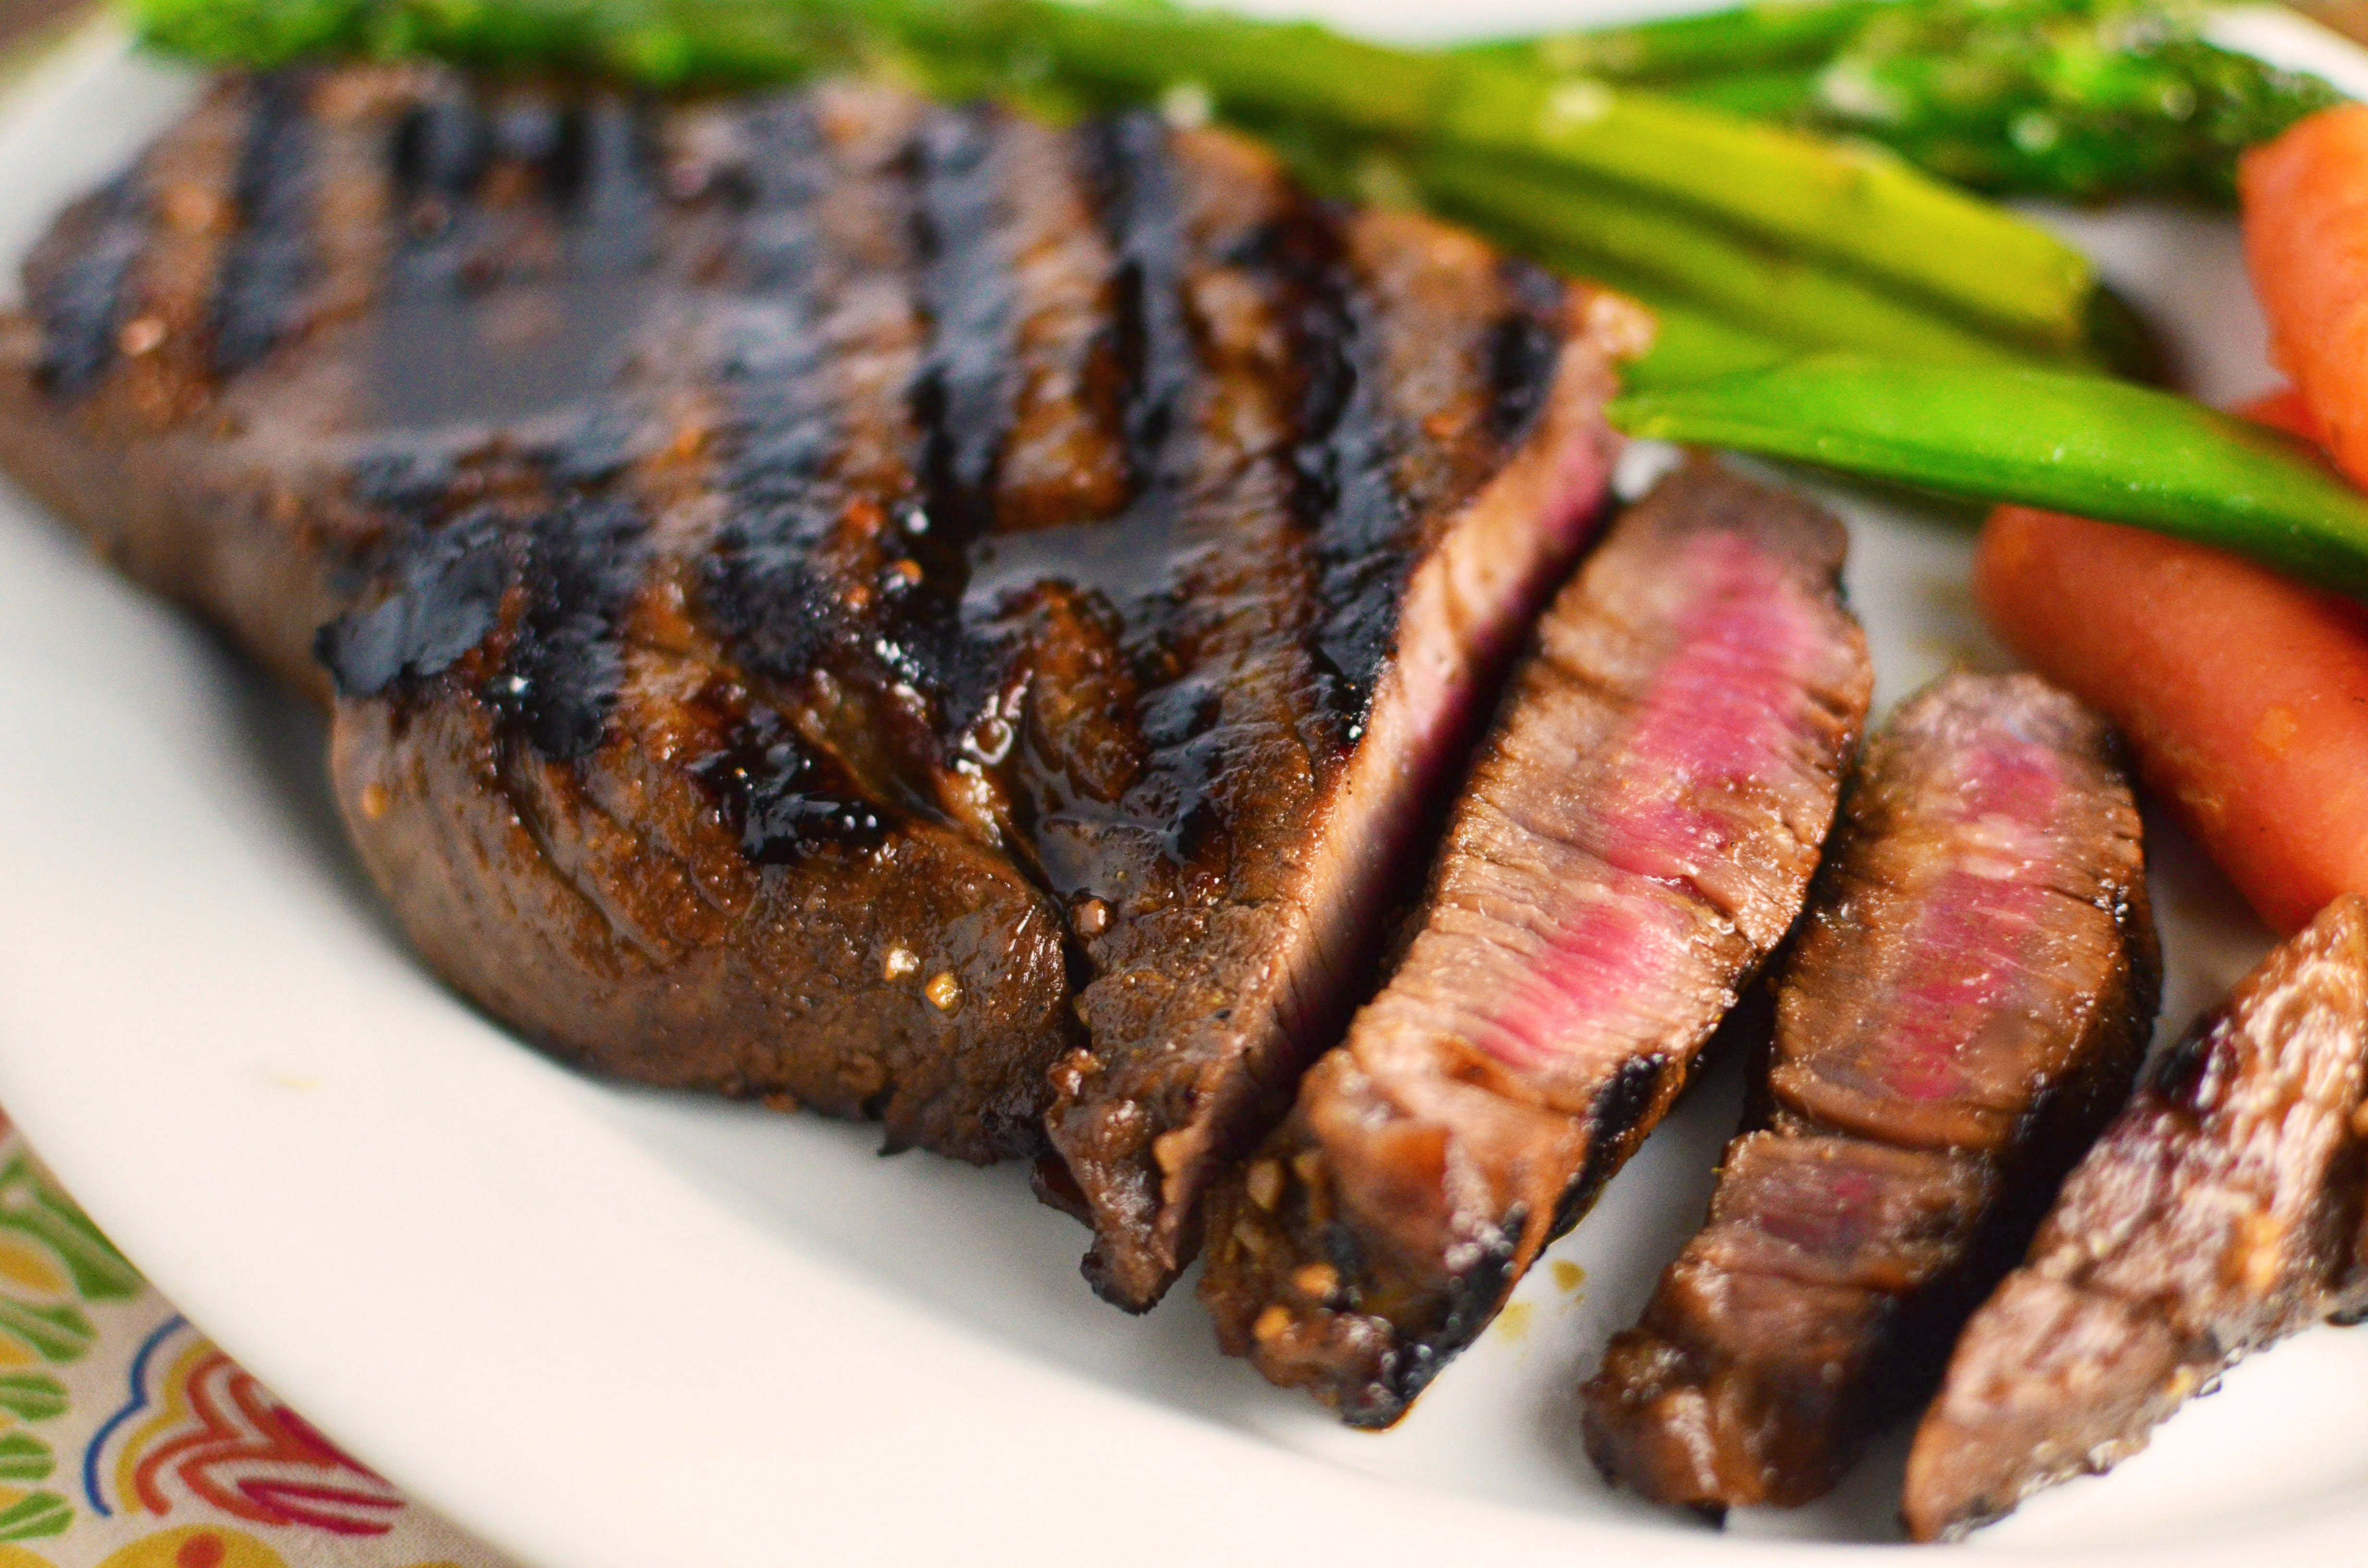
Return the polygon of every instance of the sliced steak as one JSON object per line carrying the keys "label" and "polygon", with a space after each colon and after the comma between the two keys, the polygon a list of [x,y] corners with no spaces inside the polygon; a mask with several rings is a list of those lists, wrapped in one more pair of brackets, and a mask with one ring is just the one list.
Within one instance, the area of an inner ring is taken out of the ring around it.
{"label": "sliced steak", "polygon": [[1608,353],[1635,340],[1636,316],[1421,219],[1318,204],[1248,143],[1134,115],[1060,131],[991,108],[941,108],[864,85],[670,108],[407,68],[227,80],[126,176],[68,216],[28,268],[28,310],[0,329],[0,458],[142,578],[197,606],[307,686],[314,631],[338,695],[335,771],[355,841],[421,948],[454,983],[543,1044],[609,1071],[885,1117],[890,1137],[974,1158],[1057,1149],[1045,1186],[1094,1220],[1106,1290],[1145,1305],[1190,1255],[1205,1174],[1270,1119],[1368,967],[1389,884],[1526,619],[1587,538],[1605,475]]}
{"label": "sliced steak", "polygon": [[1667,1270],[1638,1326],[1617,1336],[1586,1392],[1588,1449],[1604,1473],[1656,1500],[1703,1508],[1805,1503],[1831,1489],[1871,1431],[1927,1398],[1957,1330],[1988,1288],[2020,1257],[2061,1178],[2129,1094],[2159,1001],[2160,959],[2146,893],[2141,824],[2114,737],[2101,720],[2035,677],[1951,676],[1904,706],[1869,748],[1779,984],[1760,1126],[1727,1148],[1708,1223]]}
{"label": "sliced steak", "polygon": [[1794,919],[1813,873],[1872,689],[1864,641],[1838,592],[1846,540],[1839,524],[1799,500],[1696,461],[1629,512],[1545,618],[1455,813],[1410,947],[1394,979],[1304,1080],[1289,1118],[1213,1200],[1204,1294],[1224,1346],[1283,1385],[1306,1386],[1355,1426],[1386,1426],[1486,1323],[1546,1242],[1576,1221],[1686,1084],[1702,1047]]}
{"label": "sliced steak", "polygon": [[2368,1301],[2360,1252],[2364,1176],[2368,1176],[2368,901],[2346,894],[2269,958],[2147,1073],[2135,1097],[2067,1179],[2028,1255],[1968,1323],[1910,1453],[1904,1513],[1911,1536],[1926,1540],[1955,1536],[2005,1514],[2032,1493],[2081,1472],[2100,1472],[2146,1445],[2149,1430],[2243,1356],[2331,1315],[2357,1313]]}

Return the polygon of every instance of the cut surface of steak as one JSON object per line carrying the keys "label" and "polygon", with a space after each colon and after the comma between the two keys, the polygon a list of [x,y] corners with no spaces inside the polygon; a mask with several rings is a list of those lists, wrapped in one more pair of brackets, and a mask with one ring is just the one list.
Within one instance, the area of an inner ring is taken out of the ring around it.
{"label": "cut surface of steak", "polygon": [[1543,619],[1457,808],[1408,950],[1389,984],[1304,1080],[1291,1115],[1213,1201],[1203,1291],[1224,1346],[1283,1385],[1306,1386],[1354,1425],[1386,1426],[1486,1323],[1547,1241],[1576,1221],[1675,1097],[1741,987],[1791,927],[1813,873],[1871,692],[1865,642],[1838,592],[1846,539],[1839,523],[1801,501],[1697,460],[1627,513]]}
{"label": "cut surface of steak", "polygon": [[1948,676],[1904,706],[1869,747],[1780,978],[1759,1121],[1726,1150],[1708,1222],[1664,1275],[1637,1327],[1617,1335],[1586,1392],[1588,1449],[1606,1475],[1657,1501],[1703,1507],[1804,1504],[1831,1489],[1873,1429],[1923,1402],[1966,1314],[2022,1251],[2062,1176],[2126,1097],[2148,1039],[2159,995],[2160,960],[2145,881],[2142,825],[2114,738],[2102,720],[2034,676]]}
{"label": "cut surface of steak", "polygon": [[1250,143],[1135,115],[1058,130],[991,107],[942,108],[860,83],[676,106],[404,67],[226,80],[119,181],[67,216],[28,269],[28,311],[0,327],[0,459],[138,576],[212,615],[272,666],[320,692],[313,638],[336,691],[335,778],[357,846],[424,952],[458,986],[545,1046],[608,1071],[883,1118],[890,1140],[973,1158],[1054,1153],[1046,1184],[1096,1223],[1109,1292],[1146,1305],[1189,1254],[1205,1172],[1263,1126],[1368,966],[1387,886],[1526,620],[1588,537],[1605,475],[1610,353],[1639,336],[1636,314],[1422,219],[1317,203]]}
{"label": "cut surface of steak", "polygon": [[2347,893],[2271,955],[2146,1073],[2135,1097],[2068,1178],[2026,1257],[1971,1318],[1911,1449],[1903,1514],[1912,1537],[1926,1540],[1955,1536],[2005,1514],[2031,1493],[2082,1472],[2100,1472],[2144,1446],[2152,1428],[2241,1357],[2331,1315],[2354,1315],[2368,1300],[2360,1262],[2362,1186],[2368,1153],[2368,902]]}

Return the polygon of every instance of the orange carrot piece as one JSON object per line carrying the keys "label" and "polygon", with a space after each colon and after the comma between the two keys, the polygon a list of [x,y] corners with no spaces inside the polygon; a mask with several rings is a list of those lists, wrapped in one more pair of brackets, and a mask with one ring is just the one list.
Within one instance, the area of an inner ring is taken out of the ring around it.
{"label": "orange carrot piece", "polygon": [[2244,154],[2238,169],[2246,249],[2251,277],[2271,327],[2271,357],[2293,380],[2324,433],[2325,443],[2341,468],[2354,479],[2368,483],[2368,105],[2347,105],[2306,117],[2278,138]]}
{"label": "orange carrot piece", "polygon": [[2144,778],[2174,809],[2261,915],[2283,932],[2297,929],[2340,892],[2368,892],[2368,620],[2355,605],[2305,587],[2225,552],[2120,526],[2009,506],[1993,513],[1981,539],[1974,585],[1984,613],[2006,642],[2037,669],[2112,718],[2131,739]]}
{"label": "orange carrot piece", "polygon": [[2280,430],[2323,448],[2327,445],[2325,431],[2297,389],[2288,386],[2260,396],[2232,410],[2240,417]]}

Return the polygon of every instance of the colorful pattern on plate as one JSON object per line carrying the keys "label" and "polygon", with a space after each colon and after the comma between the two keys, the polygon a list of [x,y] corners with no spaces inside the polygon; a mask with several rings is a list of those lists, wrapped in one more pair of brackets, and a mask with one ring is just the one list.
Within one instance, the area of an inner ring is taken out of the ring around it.
{"label": "colorful pattern on plate", "polygon": [[0,1568],[502,1568],[499,1560],[406,1501],[387,1482],[342,1451],[206,1338],[154,1290],[49,1177],[0,1112]]}

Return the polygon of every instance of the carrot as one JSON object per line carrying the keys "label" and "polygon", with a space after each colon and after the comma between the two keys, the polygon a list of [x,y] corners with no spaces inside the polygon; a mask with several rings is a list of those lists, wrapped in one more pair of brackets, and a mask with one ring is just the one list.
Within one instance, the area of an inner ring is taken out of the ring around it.
{"label": "carrot", "polygon": [[2004,641],[2034,667],[2112,718],[2130,738],[2144,778],[2172,807],[2260,914],[2281,932],[2297,929],[2339,892],[2368,892],[2368,619],[2359,608],[2218,551],[2116,525],[2009,506],[1994,512],[1980,540],[1974,585],[1983,611]]}
{"label": "carrot", "polygon": [[2240,417],[2280,430],[2323,448],[2327,445],[2326,432],[2298,390],[2289,386],[2260,396],[2233,410]]}
{"label": "carrot", "polygon": [[2347,105],[2308,116],[2273,141],[2246,153],[2238,168],[2246,251],[2252,279],[2271,327],[2271,358],[2289,374],[2325,434],[2326,445],[2340,466],[2355,480],[2368,483],[2368,105]]}

